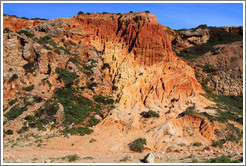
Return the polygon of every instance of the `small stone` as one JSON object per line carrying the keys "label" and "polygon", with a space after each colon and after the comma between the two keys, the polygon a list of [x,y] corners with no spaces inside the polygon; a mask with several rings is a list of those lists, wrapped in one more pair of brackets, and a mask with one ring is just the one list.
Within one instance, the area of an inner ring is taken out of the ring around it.
{"label": "small stone", "polygon": [[166,152],[161,152],[161,154],[164,154]]}
{"label": "small stone", "polygon": [[48,163],[52,162],[51,161],[50,159],[47,159],[43,162]]}
{"label": "small stone", "polygon": [[101,120],[101,117],[98,115],[94,115],[95,119],[100,120]]}
{"label": "small stone", "polygon": [[129,160],[133,160],[134,157],[131,155],[129,156]]}
{"label": "small stone", "polygon": [[154,163],[154,158],[155,158],[153,154],[151,153],[150,153],[145,157],[144,162],[147,163]]}

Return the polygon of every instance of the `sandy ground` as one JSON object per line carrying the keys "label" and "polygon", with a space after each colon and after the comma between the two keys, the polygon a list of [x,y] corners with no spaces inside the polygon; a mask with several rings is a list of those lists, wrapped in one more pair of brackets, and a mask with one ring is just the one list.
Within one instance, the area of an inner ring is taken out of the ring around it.
{"label": "sandy ground", "polygon": [[[209,159],[224,155],[228,155],[232,156],[232,159],[240,159],[243,155],[243,151],[242,147],[232,147],[228,148],[204,150],[196,151],[165,152],[154,152],[146,149],[143,153],[137,153],[126,150],[97,151],[95,146],[94,150],[87,150],[80,146],[82,144],[78,141],[83,141],[80,136],[62,137],[54,137],[49,139],[40,137],[33,138],[31,137],[21,137],[18,139],[13,139],[13,137],[5,137],[4,140],[3,159],[4,163],[67,163],[71,162],[76,163],[142,163],[146,155],[151,152],[155,155],[155,163],[189,163],[197,161],[200,162],[205,162]],[[69,161],[69,155],[76,155],[79,157],[73,161]],[[90,144],[93,146],[93,143]]]}

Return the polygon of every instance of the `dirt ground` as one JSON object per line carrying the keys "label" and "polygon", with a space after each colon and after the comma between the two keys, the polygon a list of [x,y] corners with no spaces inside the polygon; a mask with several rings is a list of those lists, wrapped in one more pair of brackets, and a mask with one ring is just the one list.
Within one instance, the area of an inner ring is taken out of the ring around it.
{"label": "dirt ground", "polygon": [[14,139],[11,137],[4,137],[3,162],[6,163],[72,163],[138,163],[142,163],[144,158],[148,153],[152,152],[155,157],[155,163],[182,163],[203,162],[207,162],[209,159],[218,157],[224,155],[228,156],[228,155],[232,156],[232,159],[240,159],[243,155],[243,150],[242,146],[236,147],[232,145],[226,145],[221,149],[217,149],[213,148],[205,150],[204,148],[200,150],[196,151],[189,150],[185,151],[167,152],[155,152],[150,150],[146,150],[142,153],[131,152],[130,150],[112,150],[108,151],[104,150],[96,150],[98,145],[94,146],[92,141],[83,144],[89,144],[94,150],[84,149],[82,145],[86,140],[79,136],[61,137],[62,136],[57,137],[47,138],[39,136],[33,137],[30,135],[28,136],[24,136]]}

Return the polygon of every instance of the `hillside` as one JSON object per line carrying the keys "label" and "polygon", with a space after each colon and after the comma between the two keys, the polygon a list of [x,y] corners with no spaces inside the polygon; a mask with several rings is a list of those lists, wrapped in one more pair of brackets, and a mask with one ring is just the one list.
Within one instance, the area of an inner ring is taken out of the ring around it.
{"label": "hillside", "polygon": [[[176,54],[174,48],[178,48],[173,42],[174,40],[158,22],[156,16],[147,12],[119,14],[105,13],[80,13],[76,16],[69,18],[59,18],[48,20],[29,20],[5,15],[3,20],[4,28],[3,62],[4,140],[4,153],[6,153],[4,160],[10,162],[18,158],[10,157],[13,151],[25,152],[35,149],[31,157],[24,153],[22,162],[33,162],[34,154],[40,157],[44,151],[48,151],[45,158],[52,158],[53,154],[53,161],[60,162],[58,158],[66,151],[84,153],[89,152],[95,160],[96,153],[103,154],[103,158],[120,159],[109,155],[120,153],[121,157],[126,153],[142,157],[135,152],[154,152],[164,156],[159,158],[160,162],[168,162],[166,157],[162,152],[174,154],[171,160],[175,161],[185,156],[199,155],[198,150],[205,154],[209,150],[216,151],[209,157],[231,153],[235,159],[241,158],[242,146],[242,109],[221,99],[215,100],[217,96],[202,86],[203,81],[197,68],[209,64],[213,65],[217,68],[222,68],[220,76],[225,80],[225,85],[240,84],[234,88],[222,91],[220,85],[216,84],[215,75],[206,75],[206,87],[217,87],[218,94],[225,94],[242,95],[242,78],[236,75],[234,80],[227,84],[228,77],[224,77],[228,72],[229,68],[233,68],[232,74],[238,71],[242,72],[241,64],[236,68],[227,61],[236,56],[235,63],[242,63],[242,43],[224,44],[220,46],[220,58],[213,57],[209,54],[200,56],[194,62],[183,59],[182,51],[191,45],[186,46]],[[136,147],[132,146],[132,142],[142,137],[146,142],[145,146]],[[230,57],[226,56],[227,50],[233,50]],[[53,149],[60,152],[56,154],[50,153]],[[45,162],[40,158],[35,162]],[[179,157],[175,158],[175,153],[179,153]],[[208,160],[209,158],[204,158],[200,160]],[[225,63],[220,63],[222,58]],[[105,156],[105,152],[110,154]]]}

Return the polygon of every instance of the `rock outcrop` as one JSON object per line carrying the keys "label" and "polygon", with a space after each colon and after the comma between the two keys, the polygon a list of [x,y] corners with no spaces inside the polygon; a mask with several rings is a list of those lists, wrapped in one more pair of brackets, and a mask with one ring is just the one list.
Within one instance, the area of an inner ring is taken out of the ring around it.
{"label": "rock outcrop", "polygon": [[18,31],[22,29],[25,29],[30,28],[34,26],[42,23],[44,21],[40,20],[28,20],[19,18],[15,16],[5,15],[4,13],[3,18],[3,29],[7,28],[11,31],[14,32]]}
{"label": "rock outcrop", "polygon": [[[4,65],[4,100],[5,104],[15,97],[20,97],[26,95],[39,96],[46,101],[50,99],[59,100],[53,97],[58,88],[71,88],[92,101],[96,101],[95,96],[101,94],[105,96],[111,96],[116,102],[110,111],[106,106],[99,107],[103,110],[97,120],[103,120],[93,128],[96,136],[101,136],[101,142],[112,136],[117,139],[100,146],[98,149],[117,149],[127,147],[128,142],[141,135],[146,136],[149,143],[149,147],[154,150],[168,148],[162,143],[157,140],[159,132],[170,137],[163,129],[166,125],[175,127],[177,137],[191,143],[197,139],[189,141],[191,135],[185,135],[184,129],[190,125],[195,128],[195,132],[203,142],[209,145],[214,137],[212,125],[202,118],[190,116],[177,119],[178,115],[185,111],[187,107],[196,105],[197,111],[203,111],[206,106],[212,103],[202,95],[204,92],[195,75],[194,69],[174,53],[167,33],[157,21],[156,16],[146,12],[121,14],[80,14],[71,18],[60,18],[49,20],[35,26],[31,25],[26,31],[34,36],[29,38],[25,34],[9,33],[4,33],[4,53],[3,57]],[[12,127],[14,121],[16,125],[20,129],[22,125],[21,120],[38,109],[35,104],[27,106],[28,110],[15,119],[6,123],[5,128]],[[69,109],[73,109],[72,104],[67,108],[59,102],[58,111],[54,116],[60,125]],[[142,117],[141,112],[153,110],[161,116],[156,119]],[[16,79],[10,83],[10,79],[15,73],[21,79]],[[72,123],[67,128],[84,126]],[[87,117],[94,117],[95,112],[91,112]],[[33,87],[33,90],[26,89],[26,87]],[[87,118],[84,122],[92,123]],[[24,28],[23,24],[17,27]],[[89,109],[94,109],[92,105]],[[76,77],[77,81],[73,82]],[[80,104],[84,104],[82,100]],[[171,138],[168,142],[172,142]]]}
{"label": "rock outcrop", "polygon": [[[242,26],[236,27],[208,27],[205,25],[201,25],[196,28],[194,28],[187,30],[178,30],[174,31],[168,27],[164,26],[163,27],[168,34],[173,46],[173,49],[182,56],[184,54],[193,54],[199,58],[192,59],[186,58],[190,66],[194,66],[197,78],[199,82],[204,84],[204,80],[207,87],[214,93],[220,95],[236,95],[234,96],[242,95],[243,87],[242,85],[243,81],[242,77],[243,73],[242,69],[243,67],[243,53],[242,44],[243,28]],[[198,66],[206,66],[206,65],[218,71],[214,72],[216,73],[210,74],[202,71]],[[189,49],[192,50],[189,53]]]}

